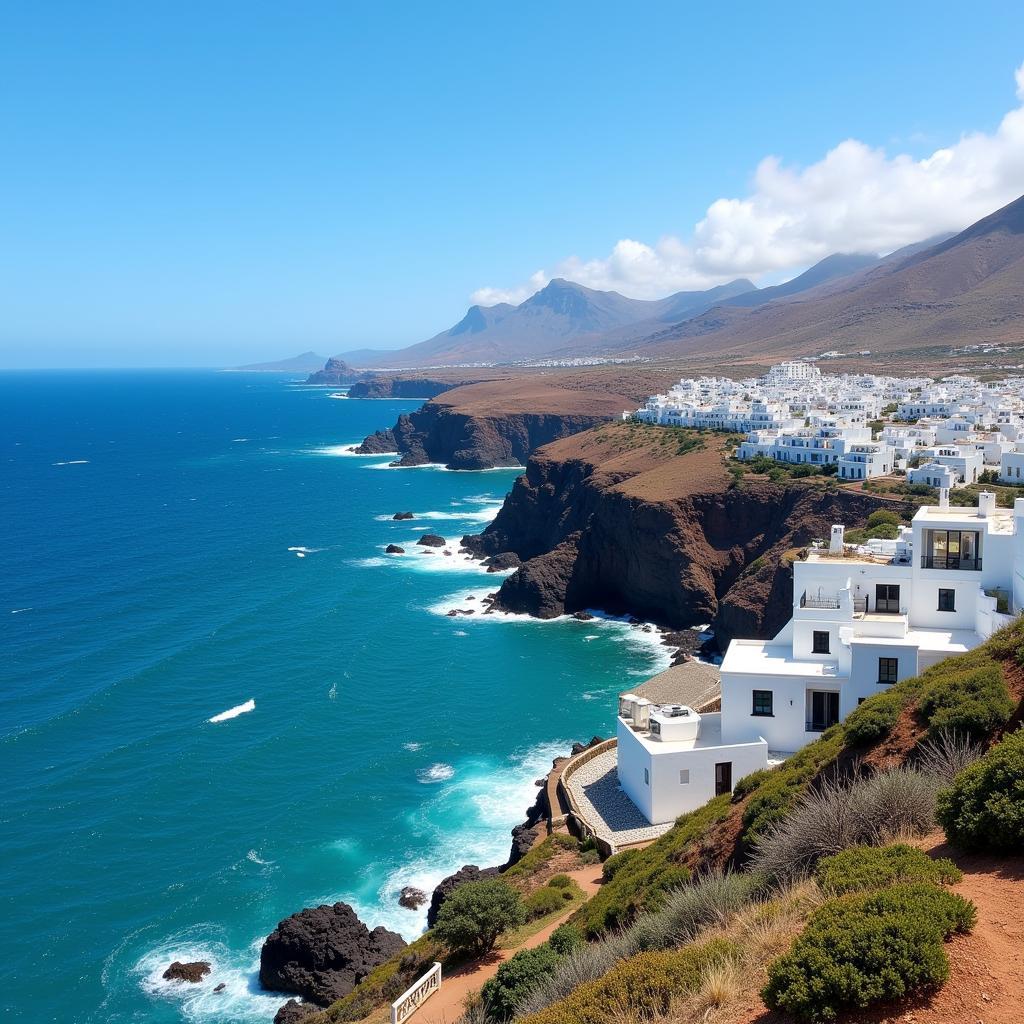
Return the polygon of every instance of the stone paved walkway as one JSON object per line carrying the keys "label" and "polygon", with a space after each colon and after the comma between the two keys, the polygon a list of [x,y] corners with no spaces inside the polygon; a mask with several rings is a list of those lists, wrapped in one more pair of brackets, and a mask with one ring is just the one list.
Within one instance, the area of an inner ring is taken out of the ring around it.
{"label": "stone paved walkway", "polygon": [[616,846],[656,839],[672,827],[672,822],[651,826],[625,793],[620,788],[617,775],[617,752],[614,748],[591,759],[571,775],[566,784],[591,827],[604,839]]}

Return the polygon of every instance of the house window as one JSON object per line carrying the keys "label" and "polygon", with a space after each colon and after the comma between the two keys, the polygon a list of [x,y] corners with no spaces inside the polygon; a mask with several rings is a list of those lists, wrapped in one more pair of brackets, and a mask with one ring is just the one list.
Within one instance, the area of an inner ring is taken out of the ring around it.
{"label": "house window", "polygon": [[878,682],[882,684],[888,684],[898,682],[898,659],[883,657],[879,659],[879,665]]}
{"label": "house window", "polygon": [[690,780],[690,773],[689,769],[681,769],[679,772],[679,778],[680,784],[689,784]]}
{"label": "house window", "polygon": [[649,785],[649,769],[645,768],[644,771],[644,779],[645,785]]}
{"label": "house window", "polygon": [[815,630],[812,635],[812,653],[817,654],[828,654],[830,651],[830,633],[827,631],[819,631]]}
{"label": "house window", "polygon": [[955,611],[955,589],[950,589],[940,588],[938,591],[938,610],[951,612]]}
{"label": "house window", "polygon": [[757,716],[773,716],[773,691],[765,690],[753,690],[753,702],[752,715]]}

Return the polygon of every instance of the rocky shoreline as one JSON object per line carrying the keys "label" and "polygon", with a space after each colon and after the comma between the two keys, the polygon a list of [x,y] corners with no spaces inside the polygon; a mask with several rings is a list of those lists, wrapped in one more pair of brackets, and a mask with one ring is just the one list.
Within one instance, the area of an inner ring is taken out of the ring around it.
{"label": "rocky shoreline", "polygon": [[[259,982],[264,990],[295,995],[278,1009],[273,1024],[294,1024],[348,994],[370,971],[407,947],[403,937],[380,926],[370,930],[347,903],[340,902],[304,909],[281,921],[263,944],[260,955]],[[520,861],[531,848],[546,835],[553,812],[548,799],[548,774],[537,781],[537,798],[526,811],[524,820],[513,828],[509,856],[502,865],[482,867],[468,863],[440,881],[430,894],[405,886],[398,901],[412,910],[429,900],[427,924],[432,927],[445,900],[462,884],[497,876]],[[198,983],[210,970],[209,963],[173,963],[165,976]],[[588,744],[576,743],[567,755],[553,759],[551,771],[559,770],[570,757],[603,740],[595,736]]]}

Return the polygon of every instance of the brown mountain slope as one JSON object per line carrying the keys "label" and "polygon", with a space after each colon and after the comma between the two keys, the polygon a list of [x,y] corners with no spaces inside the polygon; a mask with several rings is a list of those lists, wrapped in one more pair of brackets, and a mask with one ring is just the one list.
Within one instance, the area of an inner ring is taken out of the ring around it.
{"label": "brown mountain slope", "polygon": [[874,354],[982,343],[1024,343],[1024,196],[944,242],[893,266],[882,266],[852,280],[849,287],[745,310],[719,306],[696,318],[652,337],[642,350],[646,355],[674,356],[716,353],[725,356],[760,354],[770,358],[812,354],[832,348],[844,351],[870,349]]}

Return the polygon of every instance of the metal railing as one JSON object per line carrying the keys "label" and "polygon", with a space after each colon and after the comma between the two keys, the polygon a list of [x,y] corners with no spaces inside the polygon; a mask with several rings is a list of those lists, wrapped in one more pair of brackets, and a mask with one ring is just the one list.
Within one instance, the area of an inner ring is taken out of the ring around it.
{"label": "metal railing", "polygon": [[823,609],[832,609],[836,610],[840,608],[840,602],[838,597],[809,596],[805,591],[800,598],[800,608]]}
{"label": "metal railing", "polygon": [[805,721],[805,731],[810,732],[824,732],[833,725],[838,723],[838,719],[836,722],[825,723],[821,721]]}
{"label": "metal railing", "polygon": [[973,559],[956,556],[945,556],[923,555],[921,559],[921,567],[927,569],[936,569],[966,571],[982,571],[982,558]]}

